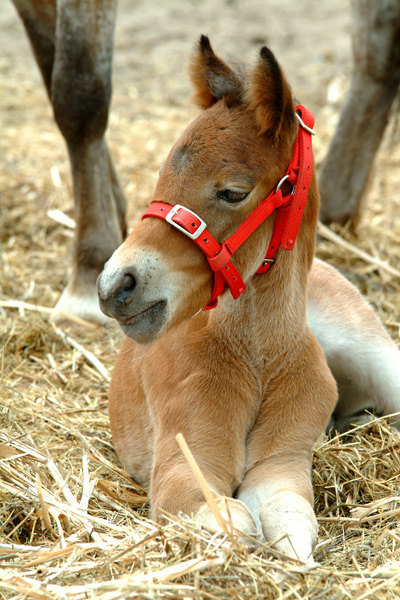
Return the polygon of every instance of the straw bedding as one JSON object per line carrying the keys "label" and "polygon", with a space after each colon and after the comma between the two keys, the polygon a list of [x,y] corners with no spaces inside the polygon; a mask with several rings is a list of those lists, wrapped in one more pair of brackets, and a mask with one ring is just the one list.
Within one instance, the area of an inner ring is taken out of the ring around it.
{"label": "straw bedding", "polygon": [[[1,236],[0,313],[1,323],[0,386],[0,598],[59,599],[193,598],[284,599],[398,598],[400,594],[399,459],[400,435],[381,419],[356,430],[351,436],[322,439],[315,449],[314,485],[320,534],[315,556],[319,564],[310,570],[277,554],[263,543],[250,548],[233,537],[196,531],[189,520],[172,521],[162,529],[148,519],[147,492],[126,476],[115,455],[109,430],[106,405],[109,379],[122,336],[116,327],[106,329],[87,326],[55,327],[49,321],[49,313],[65,283],[72,229],[48,216],[47,211],[57,209],[72,216],[71,187],[63,144],[55,126],[12,8],[0,9],[0,24],[8,41],[0,66],[2,135],[0,141]],[[139,1],[130,13],[128,2],[121,2],[122,16],[117,34],[116,80],[110,139],[126,194],[130,201],[130,225],[134,224],[151,197],[159,166],[180,130],[196,112],[187,102],[188,92],[182,67],[175,79],[169,70],[176,52],[187,52],[198,32],[173,2],[176,12],[156,14]],[[332,227],[337,237],[328,240],[326,230],[319,236],[318,255],[343,270],[356,283],[375,308],[397,344],[400,340],[400,198],[400,137],[395,113],[379,154],[362,223],[354,233],[347,228]],[[345,4],[341,16],[333,15],[326,6],[320,22],[325,36],[322,40],[311,30],[303,51],[323,53],[306,71],[310,86],[304,91],[304,75],[281,31],[272,27],[271,38],[278,56],[287,63],[295,86],[303,88],[302,100],[318,113],[318,135],[315,140],[317,165],[323,157],[337,118],[339,102],[325,98],[326,86],[341,99],[349,71],[338,76],[342,50],[329,37],[333,19],[347,19],[335,34],[346,45],[348,21]],[[235,5],[253,42],[244,48],[245,57],[253,57],[261,34],[253,17]],[[162,57],[157,50],[161,37],[145,24],[156,17],[168,51]],[[149,47],[147,69],[136,57],[146,39]],[[207,10],[234,10],[227,3],[205,3]],[[279,6],[295,12],[295,3],[288,1],[273,6],[279,18]],[[284,35],[298,36],[298,30],[288,20]],[[235,43],[227,35],[222,44],[234,55]],[[168,26],[176,40],[176,48],[167,44]],[[249,2],[249,11],[263,10],[259,2]],[[198,9],[201,27],[210,16]],[[225,26],[235,32],[235,21],[227,19]],[[359,257],[357,248],[368,254]]]}

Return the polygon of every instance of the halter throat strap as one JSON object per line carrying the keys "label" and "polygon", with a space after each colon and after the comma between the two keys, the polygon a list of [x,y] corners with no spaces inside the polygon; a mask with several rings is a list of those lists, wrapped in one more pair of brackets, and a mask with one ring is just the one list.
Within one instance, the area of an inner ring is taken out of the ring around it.
{"label": "halter throat strap", "polygon": [[[295,108],[299,124],[299,129],[294,143],[292,156],[288,169],[274,190],[260,203],[231,236],[220,244],[208,231],[206,224],[196,213],[181,205],[172,206],[166,202],[153,201],[141,218],[154,217],[164,220],[188,237],[202,250],[214,275],[214,284],[210,300],[202,309],[208,310],[215,307],[222,292],[228,286],[234,299],[238,298],[246,289],[243,279],[231,261],[231,257],[234,253],[257,228],[262,223],[276,210],[271,239],[265,257],[256,273],[264,273],[275,263],[275,256],[279,247],[285,250],[293,250],[307,199],[312,177],[313,160],[311,136],[313,135],[314,116],[306,107],[300,105]],[[292,185],[292,191],[282,196],[282,184],[287,181]]]}

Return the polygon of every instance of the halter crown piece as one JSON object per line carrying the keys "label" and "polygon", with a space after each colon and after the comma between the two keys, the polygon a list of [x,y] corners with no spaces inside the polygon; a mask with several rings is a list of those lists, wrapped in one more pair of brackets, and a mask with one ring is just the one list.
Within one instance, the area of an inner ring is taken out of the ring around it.
{"label": "halter crown piece", "polygon": [[[276,211],[271,239],[265,257],[256,273],[265,273],[275,263],[275,255],[279,247],[285,250],[293,249],[306,203],[312,178],[313,160],[311,135],[313,136],[314,114],[302,105],[297,105],[295,109],[299,124],[299,129],[294,142],[292,157],[288,169],[273,191],[263,200],[230,237],[220,244],[207,230],[206,224],[196,213],[181,205],[172,205],[163,202],[153,201],[143,215],[142,219],[152,217],[164,220],[190,238],[203,252],[214,274],[214,284],[210,300],[202,309],[207,310],[216,307],[220,295],[227,284],[235,300],[245,291],[246,287],[241,276],[231,261],[232,254],[238,249],[257,227],[269,217],[274,210]],[[281,187],[284,181],[288,181],[293,189],[286,195],[282,195]]]}

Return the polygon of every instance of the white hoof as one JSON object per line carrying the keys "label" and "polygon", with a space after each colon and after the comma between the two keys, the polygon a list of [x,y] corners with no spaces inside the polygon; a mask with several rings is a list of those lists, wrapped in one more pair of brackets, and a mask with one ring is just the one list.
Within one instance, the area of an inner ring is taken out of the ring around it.
{"label": "white hoof", "polygon": [[[249,510],[244,503],[236,499],[222,496],[217,499],[217,504],[221,517],[227,525],[228,532],[232,530],[234,535],[237,531],[247,536],[256,537],[257,531],[253,518]],[[195,522],[198,527],[204,527],[216,532],[224,531],[207,504],[205,503],[198,512],[195,517]]]}
{"label": "white hoof", "polygon": [[313,562],[312,550],[317,540],[318,526],[314,512],[310,504],[301,495],[288,491],[278,493],[261,507],[260,516],[263,532],[266,540],[274,543],[276,549],[287,556],[309,563]]}

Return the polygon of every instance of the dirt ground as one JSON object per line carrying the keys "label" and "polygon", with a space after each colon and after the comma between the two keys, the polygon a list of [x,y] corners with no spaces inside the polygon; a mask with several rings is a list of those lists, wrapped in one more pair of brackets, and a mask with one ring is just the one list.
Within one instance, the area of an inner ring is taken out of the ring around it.
{"label": "dirt ground", "polygon": [[[114,91],[108,136],[129,202],[132,224],[138,210],[150,198],[159,167],[172,142],[196,111],[190,104],[191,91],[186,69],[190,53],[201,32],[209,35],[218,53],[234,62],[253,63],[262,44],[269,44],[277,54],[298,97],[319,116],[325,105],[327,88],[333,80],[341,92],[350,68],[349,14],[347,3],[341,0],[330,6],[314,0],[298,3],[293,1],[275,2],[249,1],[245,3],[218,0],[153,2],[121,0],[116,35],[113,81]],[[7,176],[2,187],[11,188],[14,176],[30,186],[30,195],[35,211],[62,206],[63,210],[70,210],[70,180],[63,141],[55,126],[43,87],[20,23],[10,2],[2,2],[0,7],[1,49],[1,166]],[[65,191],[64,198],[57,198],[50,175],[52,166],[58,167]],[[320,126],[325,129],[332,118],[325,116]]]}
{"label": "dirt ground", "polygon": [[[225,592],[209,580],[186,579],[188,588],[167,588],[150,593],[133,587],[113,596],[106,586],[118,574],[161,567],[161,557],[152,562],[155,546],[141,559],[109,567],[105,555],[120,546],[128,549],[149,533],[145,509],[133,510],[145,501],[144,493],[126,480],[113,453],[106,412],[108,382],[122,336],[116,328],[72,331],[54,330],[43,307],[53,307],[67,281],[72,231],[51,219],[47,211],[57,208],[72,216],[71,182],[64,143],[53,121],[51,110],[27,41],[11,2],[0,1],[0,296],[0,466],[0,554],[7,567],[0,576],[0,598],[61,598],[83,598],[94,581],[106,587],[90,591],[93,598],[166,597],[209,597],[321,598],[395,598],[400,573],[399,546],[396,513],[372,519],[377,536],[369,538],[362,527],[344,535],[347,513],[338,508],[346,503],[363,504],[397,496],[398,462],[383,467],[379,461],[387,448],[400,448],[398,435],[386,428],[365,431],[348,450],[338,442],[316,455],[321,474],[315,478],[321,531],[320,551],[328,549],[327,568],[280,589],[273,580],[265,582],[261,592],[250,575],[243,592]],[[315,152],[317,168],[325,155],[350,78],[350,9],[348,1],[286,0],[187,0],[120,0],[115,42],[112,107],[107,135],[129,205],[129,222],[132,227],[151,198],[160,165],[179,133],[198,110],[190,104],[191,91],[186,69],[191,50],[201,33],[209,34],[216,52],[229,62],[254,63],[259,48],[266,43],[275,52],[298,98],[316,114]],[[334,226],[333,230],[348,242],[400,270],[400,134],[397,115],[393,115],[378,156],[363,219],[356,233]],[[83,544],[87,529],[73,512],[70,539],[57,504],[62,489],[70,486],[72,497],[80,495],[85,473],[93,483],[89,513],[119,525],[120,533],[96,522],[103,537],[93,561],[64,564],[48,562],[43,573],[24,559],[25,547],[39,561],[32,547],[48,552],[57,546],[57,529],[66,544]],[[364,292],[384,322],[396,343],[400,345],[400,278],[321,237],[317,254],[343,270]],[[39,481],[53,499],[52,526],[45,522]],[[11,472],[10,439],[26,444]],[[180,543],[179,558],[183,560],[193,539]],[[54,460],[63,476],[58,480],[49,461]],[[91,461],[88,473],[82,458],[82,447]],[[350,452],[354,471],[349,470],[344,459]],[[72,572],[83,577],[79,591]],[[328,511],[329,501],[337,504],[333,517]],[[14,555],[10,543],[21,546]],[[376,576],[383,564],[387,574]],[[18,301],[35,305],[23,309]],[[130,532],[134,521],[138,534]],[[100,367],[90,353],[100,360]]]}

